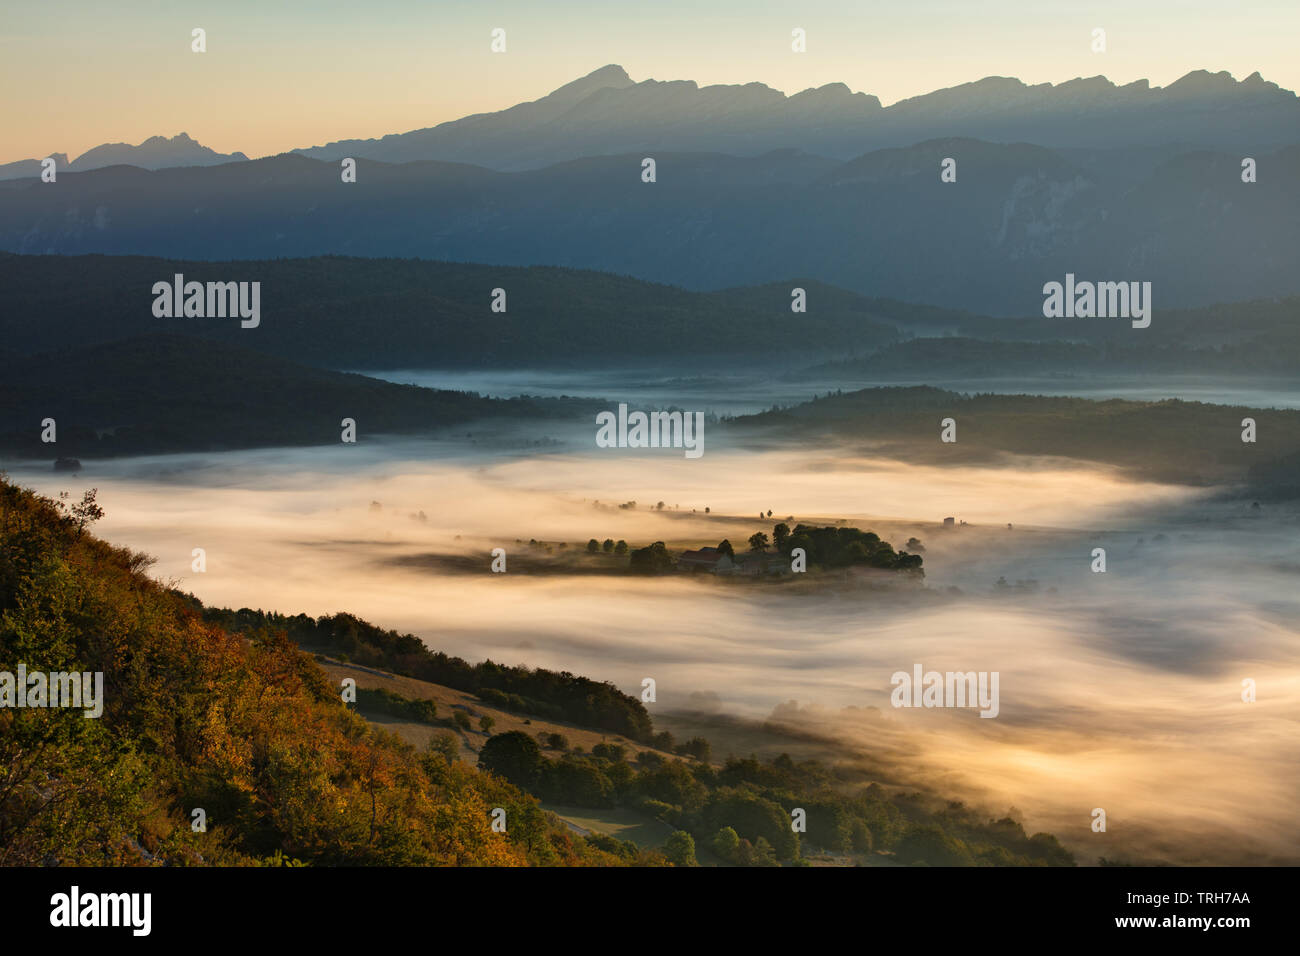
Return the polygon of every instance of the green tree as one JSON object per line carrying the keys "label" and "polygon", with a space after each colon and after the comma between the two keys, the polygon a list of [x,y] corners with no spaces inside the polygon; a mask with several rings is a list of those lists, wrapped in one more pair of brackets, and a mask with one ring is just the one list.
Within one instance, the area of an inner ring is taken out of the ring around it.
{"label": "green tree", "polygon": [[540,788],[547,797],[558,802],[582,807],[605,808],[614,806],[614,784],[593,761],[569,755],[557,761],[548,762],[544,769]]}
{"label": "green tree", "polygon": [[428,746],[429,751],[441,754],[449,764],[454,763],[460,755],[460,741],[456,736],[450,733],[443,732],[434,735],[430,740]]}
{"label": "green tree", "polygon": [[671,760],[656,768],[642,771],[636,779],[637,790],[644,796],[678,807],[690,812],[701,808],[708,796],[707,788],[693,776],[682,761]]}
{"label": "green tree", "polygon": [[751,551],[764,552],[769,546],[769,540],[767,535],[761,532],[757,532],[749,537],[748,541]]}
{"label": "green tree", "polygon": [[789,814],[776,802],[743,788],[722,788],[710,796],[704,812],[706,820],[714,827],[732,826],[740,836],[757,842],[758,838],[765,838],[779,859],[793,859],[798,853],[798,838],[791,828]]}
{"label": "green tree", "polygon": [[693,838],[687,831],[677,830],[667,840],[664,847],[664,853],[669,862],[676,866],[698,866]]}
{"label": "green tree", "polygon": [[600,548],[599,542],[594,538],[589,540],[586,550],[590,553],[597,553]]}
{"label": "green tree", "polygon": [[675,747],[675,752],[692,757],[704,763],[708,763],[711,757],[711,746],[708,740],[699,735]]}
{"label": "green tree", "polygon": [[783,522],[774,526],[773,531],[773,542],[778,552],[784,555],[789,555],[789,540],[791,535],[791,531],[788,525]]}
{"label": "green tree", "polygon": [[489,738],[479,752],[478,766],[526,789],[535,784],[544,763],[540,748],[534,739],[521,731],[510,731]]}
{"label": "green tree", "polygon": [[482,732],[490,735],[495,723],[494,717],[485,714],[480,717],[479,725]]}
{"label": "green tree", "polygon": [[614,554],[621,556],[627,554],[629,549],[626,541],[620,539],[614,547]]}
{"label": "green tree", "polygon": [[765,837],[759,836],[754,842],[751,860],[749,865],[761,867],[774,867],[779,865],[779,860],[776,848],[772,846]]}
{"label": "green tree", "polygon": [[630,560],[630,567],[639,573],[648,574],[657,574],[670,570],[674,564],[673,558],[666,548],[664,542],[660,541],[632,552]]}
{"label": "green tree", "polygon": [[714,836],[712,842],[713,852],[722,859],[729,862],[735,862],[740,845],[740,839],[734,828],[726,826],[719,829]]}
{"label": "green tree", "polygon": [[621,761],[625,759],[626,749],[624,746],[603,741],[594,745],[591,750],[593,756],[607,759],[611,761]]}
{"label": "green tree", "polygon": [[872,833],[866,822],[859,818],[855,817],[850,821],[852,848],[857,852],[871,852],[874,842]]}
{"label": "green tree", "polygon": [[937,825],[926,824],[911,828],[896,845],[895,854],[900,861],[913,864],[924,863],[933,866],[972,866],[975,860],[964,843],[946,833]]}
{"label": "green tree", "polygon": [[853,820],[845,808],[836,800],[820,800],[803,804],[807,813],[807,826],[806,841],[811,845],[835,851],[847,851],[853,848]]}

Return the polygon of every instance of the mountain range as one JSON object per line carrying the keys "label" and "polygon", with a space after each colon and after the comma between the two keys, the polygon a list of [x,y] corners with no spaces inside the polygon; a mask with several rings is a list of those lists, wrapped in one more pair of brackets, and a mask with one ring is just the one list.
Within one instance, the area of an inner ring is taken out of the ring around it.
{"label": "mountain range", "polygon": [[[876,151],[846,162],[789,150],[748,158],[706,153],[659,153],[656,183],[642,182],[640,155],[598,156],[511,174],[463,164],[419,162],[394,165],[359,159],[356,183],[342,183],[338,164],[296,155],[220,165],[151,171],[125,166],[61,175],[56,185],[23,179],[0,184],[0,250],[32,254],[130,254],[206,260],[320,256],[406,257],[523,266],[543,264],[616,273],[702,291],[803,276],[870,295],[1000,315],[1041,315],[1043,285],[1071,273],[1089,280],[1151,281],[1156,310],[1300,293],[1300,145],[1257,156],[1258,183],[1242,183],[1239,155],[1196,150],[1149,165],[1141,154],[1100,175],[1043,146],[950,139]],[[939,171],[944,158],[956,159],[957,182],[942,183]]]}
{"label": "mountain range", "polygon": [[[92,148],[70,162],[66,153],[49,154],[56,162],[56,171],[82,172],[117,165],[129,165],[151,170],[171,167],[190,166],[209,166],[232,162],[247,161],[248,157],[242,152],[222,154],[202,145],[183,132],[173,137],[154,136],[135,146],[124,143],[105,144]],[[0,165],[0,181],[41,175],[41,159],[30,159]]]}
{"label": "mountain range", "polygon": [[[1100,77],[1054,85],[992,77],[885,106],[838,83],[788,97],[761,84],[699,87],[689,82],[632,81],[621,67],[607,66],[530,103],[377,140],[353,140],[252,161],[216,153],[185,136],[97,148],[72,161],[54,185],[26,177],[0,182],[0,250],[28,254],[154,255],[196,260],[337,255],[563,267],[616,273],[695,290],[716,290],[801,276],[868,295],[999,315],[1031,315],[1041,310],[1043,285],[1071,274],[1098,281],[1150,281],[1157,310],[1300,293],[1300,101],[1255,73],[1239,82],[1225,73],[1192,72],[1164,89],[1141,82],[1118,86]],[[357,181],[343,182],[340,157],[357,159]],[[655,182],[641,181],[646,155],[656,159]],[[1256,182],[1242,181],[1245,157],[1256,163]],[[954,160],[955,182],[940,180],[941,163]]]}
{"label": "mountain range", "polygon": [[[538,99],[379,139],[350,139],[293,150],[301,155],[333,161],[348,157],[399,163],[426,160],[465,163],[503,171],[533,169],[583,157],[647,151],[718,152],[747,157],[789,148],[842,161],[875,150],[953,136],[1000,142],[1029,142],[1058,149],[1087,151],[1165,146],[1186,149],[1266,150],[1296,142],[1300,131],[1300,100],[1256,72],[1238,82],[1227,72],[1192,71],[1167,87],[1152,87],[1147,79],[1120,86],[1102,76],[1031,85],[1014,78],[992,76],[882,106],[878,98],[835,82],[788,96],[761,83],[700,86],[691,80],[634,82],[622,67],[611,63]],[[246,160],[244,153],[218,154],[182,133],[169,139],[157,135],[134,147],[124,143],[98,145],[69,164],[66,154],[54,153],[59,169],[82,171],[121,163],[152,169]],[[0,180],[39,175],[39,158],[0,165]]]}
{"label": "mountain range", "polygon": [[1144,79],[1121,87],[1100,76],[1030,86],[1014,78],[990,77],[882,106],[879,99],[836,82],[788,96],[761,83],[701,86],[691,81],[633,81],[621,66],[607,65],[536,100],[496,112],[472,115],[429,128],[367,140],[351,139],[294,151],[317,159],[366,158],[392,163],[426,160],[467,163],[499,170],[533,169],[583,157],[628,153],[715,152],[754,157],[778,149],[794,149],[834,159],[849,159],[865,152],[946,137],[967,137],[999,142],[1029,142],[1056,148],[1126,148],[1175,144],[1185,149],[1266,149],[1296,142],[1300,127],[1300,102],[1294,94],[1254,73],[1239,82],[1225,72],[1192,71],[1168,87],[1153,87]]}

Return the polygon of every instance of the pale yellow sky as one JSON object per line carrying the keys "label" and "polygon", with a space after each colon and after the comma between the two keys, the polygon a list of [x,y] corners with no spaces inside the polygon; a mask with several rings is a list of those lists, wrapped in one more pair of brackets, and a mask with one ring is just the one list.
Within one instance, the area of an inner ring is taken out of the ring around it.
{"label": "pale yellow sky", "polygon": [[[885,103],[989,75],[1016,76],[1027,82],[1058,82],[1102,73],[1119,84],[1142,78],[1164,86],[1193,69],[1227,70],[1240,80],[1256,70],[1289,90],[1300,85],[1300,60],[1291,48],[1300,26],[1300,2],[1116,2],[918,0],[907,4],[810,0],[796,4],[746,0],[661,0],[636,6],[561,0],[552,3],[467,0],[286,3],[129,0],[119,4],[53,2],[10,7],[0,28],[0,84],[5,121],[0,163],[65,151],[73,157],[102,142],[131,142],[184,131],[219,152],[242,151],[253,157],[334,140],[402,132],[536,98],[606,63],[621,63],[635,79],[692,79],[702,84],[760,82],[789,93],[835,81],[878,96]],[[790,31],[797,26],[807,31],[808,53],[791,53]],[[207,30],[207,53],[192,53],[189,40],[194,26]],[[506,29],[507,53],[489,52],[492,28]],[[1107,30],[1107,52],[1089,50],[1094,26]]]}

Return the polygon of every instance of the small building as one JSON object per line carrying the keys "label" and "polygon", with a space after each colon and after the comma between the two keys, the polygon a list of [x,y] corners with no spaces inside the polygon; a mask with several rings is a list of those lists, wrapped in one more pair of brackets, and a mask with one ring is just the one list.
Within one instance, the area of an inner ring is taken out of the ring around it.
{"label": "small building", "polygon": [[696,550],[687,550],[680,555],[677,562],[677,570],[686,572],[729,573],[735,570],[736,565],[728,554],[720,551],[714,547],[707,547]]}
{"label": "small building", "polygon": [[955,525],[955,517],[945,517],[943,520],[943,526],[946,530],[946,528],[953,528]]}
{"label": "small building", "polygon": [[736,556],[736,573],[745,576],[781,575],[790,572],[789,563],[781,554],[770,554],[759,551],[749,551]]}

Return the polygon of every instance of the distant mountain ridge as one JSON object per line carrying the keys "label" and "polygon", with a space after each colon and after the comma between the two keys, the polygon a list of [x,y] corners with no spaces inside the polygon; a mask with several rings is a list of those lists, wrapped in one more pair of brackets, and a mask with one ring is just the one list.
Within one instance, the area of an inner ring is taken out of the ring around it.
{"label": "distant mountain ridge", "polygon": [[430,160],[473,164],[506,171],[532,169],[582,157],[646,151],[704,151],[750,156],[791,148],[835,159],[941,137],[969,137],[1003,143],[1024,141],[1055,148],[1124,148],[1165,145],[1204,149],[1277,147],[1300,140],[1300,103],[1295,94],[1253,73],[1239,82],[1226,72],[1193,71],[1163,89],[1143,79],[1120,87],[1102,76],[1030,85],[1013,78],[990,77],[882,106],[879,99],[836,82],[788,96],[763,84],[698,86],[694,81],[634,81],[621,66],[607,65],[535,101],[378,139],[350,139],[293,151],[317,159],[365,158],[394,163]]}
{"label": "distant mountain ridge", "polygon": [[[1071,273],[1088,280],[1151,281],[1158,310],[1300,293],[1300,145],[1257,155],[1259,181],[1243,184],[1240,152],[1097,151],[1075,157],[1034,145],[943,138],[839,161],[786,149],[752,158],[708,153],[657,153],[657,182],[641,182],[641,155],[597,156],[511,174],[463,164],[425,162],[391,165],[360,159],[355,183],[341,183],[339,164],[291,154],[206,168],[146,170],[122,166],[60,176],[57,186],[29,181],[0,183],[0,250],[30,254],[138,254],[209,260],[348,255],[590,269],[700,290],[755,285],[800,275],[872,296],[1000,315],[1041,315],[1043,285]],[[957,160],[957,182],[942,183],[939,166],[946,156]]]}
{"label": "distant mountain ridge", "polygon": [[[788,95],[760,83],[700,86],[691,80],[633,80],[621,66],[610,63],[543,96],[496,112],[469,115],[434,126],[372,139],[346,139],[291,152],[332,162],[348,156],[394,163],[429,161],[465,163],[503,171],[534,169],[584,157],[643,151],[716,152],[748,157],[790,148],[842,161],[870,151],[948,137],[970,137],[1001,143],[1028,142],[1056,149],[1112,149],[1176,145],[1180,149],[1267,149],[1300,141],[1300,99],[1255,72],[1239,82],[1226,72],[1193,71],[1166,87],[1152,87],[1146,79],[1120,86],[1101,76],[1030,85],[1014,78],[993,76],[905,99],[884,108],[879,99],[838,82]],[[61,170],[85,171],[121,163],[151,169],[247,161],[245,153],[220,154],[181,133],[171,138],[155,136],[138,145],[102,143],[68,163],[66,154],[54,154]],[[0,165],[0,180],[39,175],[39,158]]]}
{"label": "distant mountain ridge", "polygon": [[[103,144],[87,151],[69,163],[67,154],[57,153],[50,155],[57,160],[57,171],[81,172],[118,165],[129,165],[151,170],[185,166],[208,166],[231,162],[247,161],[248,157],[242,152],[222,154],[203,145],[182,132],[173,137],[154,136],[135,146],[124,143]],[[13,179],[41,175],[41,159],[31,159],[0,166],[0,180]]]}
{"label": "distant mountain ridge", "polygon": [[55,152],[49,154],[41,159],[33,159],[21,160],[5,164],[0,164],[0,180],[5,180],[39,176],[42,171],[42,163],[44,158],[51,158],[55,160],[57,169],[67,169],[69,162],[67,154]]}

